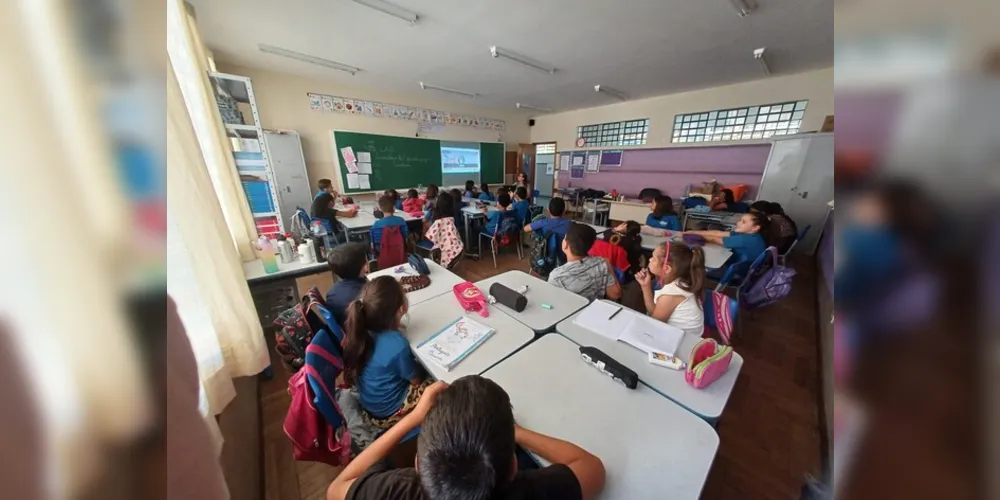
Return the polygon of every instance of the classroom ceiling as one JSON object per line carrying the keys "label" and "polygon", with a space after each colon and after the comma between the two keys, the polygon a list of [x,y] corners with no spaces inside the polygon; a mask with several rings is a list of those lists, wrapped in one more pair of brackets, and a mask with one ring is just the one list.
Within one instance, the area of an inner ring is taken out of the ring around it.
{"label": "classroom ceiling", "polygon": [[[188,0],[195,6],[201,35],[219,60],[245,66],[322,78],[335,82],[401,92],[421,92],[418,81],[480,94],[476,99],[434,91],[435,97],[487,107],[513,109],[518,102],[561,111],[619,102],[613,97],[593,91],[596,84],[617,89],[634,99],[765,78],[751,51],[764,46],[772,77],[832,66],[834,34],[833,0],[757,0],[758,9],[742,19],[728,0],[393,0],[393,4],[418,13],[421,19],[414,25],[350,0]],[[267,44],[362,68],[355,75],[258,51],[258,44]],[[554,74],[540,72],[490,55],[493,44],[557,68]]]}

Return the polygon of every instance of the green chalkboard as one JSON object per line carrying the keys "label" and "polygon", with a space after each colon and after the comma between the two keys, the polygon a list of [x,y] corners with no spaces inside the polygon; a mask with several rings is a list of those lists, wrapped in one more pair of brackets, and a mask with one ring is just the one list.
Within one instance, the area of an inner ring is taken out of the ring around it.
{"label": "green chalkboard", "polygon": [[[419,185],[440,184],[442,179],[440,141],[436,140],[334,131],[333,137],[340,168],[342,184],[346,192],[380,191],[387,189],[397,189],[415,187]],[[370,189],[349,189],[347,179],[348,172],[342,150],[346,147],[351,147],[356,155],[361,152],[371,153],[372,173],[370,177]]]}
{"label": "green chalkboard", "polygon": [[[441,147],[441,141],[434,139],[414,138],[350,132],[333,131],[333,139],[337,159],[339,163],[341,180],[345,192],[381,191],[387,189],[405,189],[432,184],[442,185]],[[504,179],[505,145],[501,143],[480,142],[481,162],[481,182],[500,184]],[[372,173],[370,177],[370,189],[349,189],[347,179],[348,170],[341,149],[350,146],[356,155],[360,152],[371,153]]]}

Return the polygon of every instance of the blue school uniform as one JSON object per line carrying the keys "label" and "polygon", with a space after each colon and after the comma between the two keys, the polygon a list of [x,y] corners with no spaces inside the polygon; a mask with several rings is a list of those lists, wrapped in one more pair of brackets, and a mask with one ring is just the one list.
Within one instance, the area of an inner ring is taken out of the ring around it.
{"label": "blue school uniform", "polygon": [[751,262],[766,250],[767,246],[763,238],[757,233],[740,233],[732,232],[730,236],[722,238],[723,246],[731,250],[738,261],[744,261]]}
{"label": "blue school uniform", "polygon": [[478,199],[482,201],[493,201],[493,196],[488,193],[484,192],[479,195]]}
{"label": "blue school uniform", "polygon": [[358,384],[359,399],[364,409],[377,418],[385,418],[394,414],[402,408],[411,380],[418,374],[416,364],[408,342],[399,331],[392,330],[373,334],[374,346],[372,353],[360,373]]}
{"label": "blue school uniform", "polygon": [[534,231],[542,230],[553,233],[564,238],[573,223],[574,222],[568,219],[551,217],[532,222],[530,225],[530,229]]}
{"label": "blue school uniform", "polygon": [[359,296],[362,288],[367,281],[363,278],[347,278],[339,281],[332,286],[327,293],[325,299],[328,308],[339,325],[343,326],[346,321],[346,311],[349,304]]}
{"label": "blue school uniform", "polygon": [[681,230],[679,218],[675,215],[669,214],[665,214],[657,217],[653,214],[648,214],[645,225],[655,228],[669,230],[677,231]]}
{"label": "blue school uniform", "polygon": [[486,223],[483,229],[483,233],[490,235],[494,234],[503,219],[504,211],[497,210],[488,213]]}
{"label": "blue school uniform", "polygon": [[[400,217],[395,215],[390,215],[377,220],[372,226],[373,229],[381,229],[390,226],[400,226],[400,232],[404,241],[407,237],[408,231],[406,221]],[[381,231],[373,231],[373,243],[375,248],[379,248],[381,237]]]}
{"label": "blue school uniform", "polygon": [[469,190],[468,190],[464,192],[463,197],[466,198],[470,198],[475,199],[476,197],[475,193],[473,191]]}
{"label": "blue school uniform", "polygon": [[519,224],[523,225],[527,223],[527,219],[530,206],[530,202],[527,200],[519,200],[513,202],[512,207],[516,215]]}

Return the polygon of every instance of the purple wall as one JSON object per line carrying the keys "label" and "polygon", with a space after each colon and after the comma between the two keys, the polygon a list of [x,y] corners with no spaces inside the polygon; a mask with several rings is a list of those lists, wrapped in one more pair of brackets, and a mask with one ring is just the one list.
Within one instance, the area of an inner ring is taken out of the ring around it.
{"label": "purple wall", "polygon": [[569,172],[560,172],[560,187],[569,180],[569,187],[591,188],[610,192],[613,188],[628,196],[635,196],[645,187],[657,188],[673,198],[681,196],[688,185],[695,185],[715,179],[722,185],[745,184],[750,188],[745,199],[755,198],[770,150],[770,144],[757,145],[705,146],[624,150],[621,167],[602,167],[599,173],[586,173],[584,179],[569,179]]}

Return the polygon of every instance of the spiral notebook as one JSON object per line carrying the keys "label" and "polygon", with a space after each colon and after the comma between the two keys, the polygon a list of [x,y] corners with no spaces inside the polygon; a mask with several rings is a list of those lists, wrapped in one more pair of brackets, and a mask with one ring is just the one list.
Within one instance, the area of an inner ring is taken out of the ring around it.
{"label": "spiral notebook", "polygon": [[434,335],[417,346],[417,351],[425,358],[449,372],[479,346],[491,337],[495,330],[475,321],[468,317],[462,316]]}

